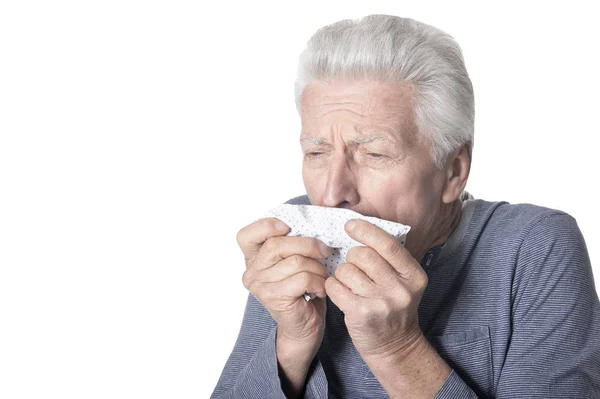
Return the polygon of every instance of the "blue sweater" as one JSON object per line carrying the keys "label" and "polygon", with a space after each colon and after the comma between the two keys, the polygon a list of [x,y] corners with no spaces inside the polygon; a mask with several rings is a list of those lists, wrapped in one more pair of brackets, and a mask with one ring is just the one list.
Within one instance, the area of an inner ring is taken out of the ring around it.
{"label": "blue sweater", "polygon": [[[471,199],[463,203],[463,212],[459,224],[444,245],[433,248],[424,256],[422,265],[430,280],[419,307],[419,323],[424,334],[453,370],[435,398],[600,398],[600,307],[586,245],[575,220],[564,212],[527,204],[512,204]],[[265,309],[253,296],[249,295],[240,334],[213,393],[212,398],[284,398],[279,381],[275,346],[276,324]],[[324,339],[307,377],[305,398],[386,398],[387,394],[356,351],[345,327],[343,313],[328,299]],[[287,201],[294,204],[310,204],[307,195]]]}

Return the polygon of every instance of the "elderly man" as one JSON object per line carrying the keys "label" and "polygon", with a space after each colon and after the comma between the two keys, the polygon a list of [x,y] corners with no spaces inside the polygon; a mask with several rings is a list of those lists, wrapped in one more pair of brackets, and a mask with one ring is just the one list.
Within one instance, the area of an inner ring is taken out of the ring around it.
{"label": "elderly man", "polygon": [[[404,248],[393,236],[363,220],[350,220],[345,226],[348,236],[365,245],[353,248],[331,278],[318,260],[329,255],[329,248],[315,238],[286,236],[291,227],[274,218],[264,218],[241,229],[236,237],[247,262],[243,280],[250,293],[240,335],[214,392],[214,398],[328,397],[345,398],[479,398],[600,398],[600,308],[585,243],[574,219],[561,211],[525,204],[516,205],[474,199],[464,191],[470,170],[474,123],[474,94],[458,44],[446,33],[414,20],[374,14],[356,21],[344,20],[316,31],[301,56],[295,98],[302,122],[303,178],[307,194],[287,202],[350,209],[358,213],[412,226]],[[317,295],[312,301],[302,299],[305,292]]]}

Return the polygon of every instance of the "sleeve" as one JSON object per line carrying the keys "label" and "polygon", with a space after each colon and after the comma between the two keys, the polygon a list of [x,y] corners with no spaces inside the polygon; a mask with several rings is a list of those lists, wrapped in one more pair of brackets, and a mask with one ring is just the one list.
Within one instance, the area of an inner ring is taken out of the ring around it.
{"label": "sleeve", "polygon": [[436,395],[434,399],[477,399],[478,397],[464,381],[463,381],[453,369],[444,384],[441,388]]}
{"label": "sleeve", "polygon": [[[285,398],[279,377],[275,343],[276,343],[276,324],[268,312],[253,295],[249,295],[240,332],[233,350],[227,361],[211,398]],[[305,398],[327,398],[327,392],[326,377],[317,357],[309,370],[306,383]]]}
{"label": "sleeve", "polygon": [[532,226],[523,238],[517,255],[511,295],[512,305],[512,334],[509,347],[501,370],[496,392],[496,398],[600,398],[600,305],[596,291],[589,257],[585,242],[575,220],[569,215],[562,213],[547,215]]}

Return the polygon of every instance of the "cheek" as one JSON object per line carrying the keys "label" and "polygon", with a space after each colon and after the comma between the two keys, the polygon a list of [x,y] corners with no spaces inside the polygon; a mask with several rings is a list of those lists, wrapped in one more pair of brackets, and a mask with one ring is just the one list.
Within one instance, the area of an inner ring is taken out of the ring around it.
{"label": "cheek", "polygon": [[415,223],[419,224],[431,211],[433,206],[439,199],[439,193],[436,193],[437,185],[432,176],[428,176],[415,170],[393,170],[388,173],[373,173],[363,175],[360,186],[361,198],[367,200],[377,211],[382,218],[408,224]]}
{"label": "cheek", "polygon": [[322,195],[321,191],[325,191],[326,184],[325,175],[322,170],[319,170],[314,168],[308,167],[303,163],[302,172],[302,177],[305,188],[308,196],[312,203],[318,202],[318,200]]}
{"label": "cheek", "polygon": [[438,214],[441,193],[437,185],[437,181],[433,179],[425,180],[413,183],[413,189],[407,192],[402,201],[396,202],[396,213],[398,218],[406,222],[400,222],[411,225],[413,229],[413,235],[419,235],[423,231],[427,231],[435,221]]}
{"label": "cheek", "polygon": [[365,168],[359,172],[361,185],[365,188],[366,193],[378,198],[393,197],[397,197],[400,195],[405,195],[412,190],[415,185],[415,180],[411,173],[399,168],[391,169],[371,169]]}
{"label": "cheek", "polygon": [[361,171],[358,180],[361,186],[367,194],[370,193],[379,197],[385,197],[389,195],[393,196],[403,191],[403,187],[406,185],[401,175],[388,172],[388,171],[366,169]]}
{"label": "cheek", "polygon": [[397,217],[396,210],[398,201],[406,198],[411,184],[403,175],[400,171],[392,172],[388,173],[388,171],[363,169],[357,175],[357,190],[362,203],[367,204],[378,217],[383,219],[395,221]]}

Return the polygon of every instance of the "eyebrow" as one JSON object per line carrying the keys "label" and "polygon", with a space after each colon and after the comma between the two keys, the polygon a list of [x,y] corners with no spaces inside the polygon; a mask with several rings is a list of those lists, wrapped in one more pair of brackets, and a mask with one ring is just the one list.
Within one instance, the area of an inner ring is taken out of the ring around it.
{"label": "eyebrow", "polygon": [[320,145],[325,143],[325,140],[322,138],[317,138],[309,136],[303,136],[300,138],[300,142],[308,141],[309,142],[316,145]]}
{"label": "eyebrow", "polygon": [[371,136],[355,138],[350,140],[350,142],[358,144],[363,144],[372,142],[376,140],[388,141],[386,137],[381,135],[371,135]]}
{"label": "eyebrow", "polygon": [[[354,138],[349,140],[349,142],[357,144],[363,144],[372,142],[376,140],[388,141],[387,136],[377,135],[370,135],[370,136]],[[326,140],[322,138],[317,138],[309,136],[303,136],[300,138],[300,142],[308,141],[309,142],[316,145],[321,145],[326,143]]]}

